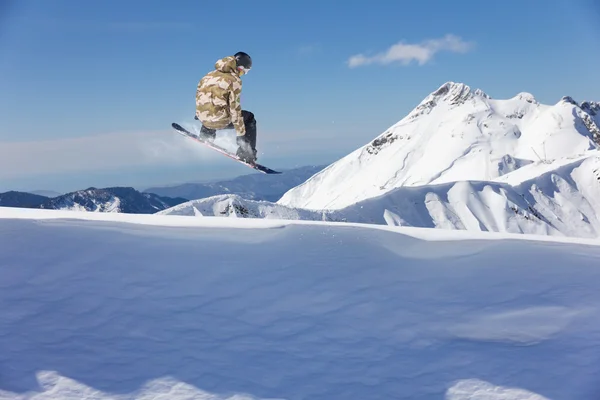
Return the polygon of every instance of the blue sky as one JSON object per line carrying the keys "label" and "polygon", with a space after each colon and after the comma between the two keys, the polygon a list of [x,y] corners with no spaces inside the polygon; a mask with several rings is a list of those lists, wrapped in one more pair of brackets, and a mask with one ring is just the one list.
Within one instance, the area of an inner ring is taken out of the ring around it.
{"label": "blue sky", "polygon": [[469,0],[457,2],[344,1],[236,1],[141,1],[9,0],[0,4],[0,191],[47,189],[65,191],[94,186],[127,185],[137,187],[211,179],[250,173],[249,169],[175,135],[169,129],[170,122],[193,123],[195,90],[199,79],[212,69],[217,58],[246,50],[254,59],[254,68],[243,80],[242,107],[254,112],[258,121],[259,161],[276,169],[332,162],[375,137],[403,117],[426,96],[446,81],[458,81],[481,89],[495,98],[509,98],[522,91],[532,92],[540,102],[552,104],[567,94],[578,100],[600,100],[600,81],[596,72],[600,63],[597,39],[600,29],[600,5],[592,0],[546,0],[487,2]]}

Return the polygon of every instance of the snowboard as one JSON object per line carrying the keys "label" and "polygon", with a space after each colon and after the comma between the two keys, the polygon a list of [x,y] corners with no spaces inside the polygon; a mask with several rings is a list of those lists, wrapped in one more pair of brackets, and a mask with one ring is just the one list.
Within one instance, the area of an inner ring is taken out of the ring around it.
{"label": "snowboard", "polygon": [[260,172],[267,174],[280,174],[281,172],[274,170],[260,164],[247,162],[241,159],[235,154],[231,153],[225,149],[215,144],[208,141],[203,140],[180,125],[176,123],[172,123],[172,127],[180,134],[196,141],[205,145],[210,148],[251,168]]}

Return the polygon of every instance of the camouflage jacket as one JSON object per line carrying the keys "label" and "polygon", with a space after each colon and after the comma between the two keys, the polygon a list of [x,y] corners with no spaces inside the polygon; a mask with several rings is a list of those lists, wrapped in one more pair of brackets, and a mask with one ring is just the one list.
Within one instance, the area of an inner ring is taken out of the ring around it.
{"label": "camouflage jacket", "polygon": [[219,60],[215,64],[215,69],[202,78],[198,85],[196,95],[196,115],[203,125],[211,129],[222,129],[232,123],[238,135],[245,135],[245,127],[241,111],[240,98],[242,87],[241,79],[236,70],[236,61],[234,57],[229,56]]}

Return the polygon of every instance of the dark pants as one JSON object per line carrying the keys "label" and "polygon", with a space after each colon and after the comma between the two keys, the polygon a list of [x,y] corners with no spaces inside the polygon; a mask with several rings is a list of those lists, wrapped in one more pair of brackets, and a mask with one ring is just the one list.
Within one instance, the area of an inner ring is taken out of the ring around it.
{"label": "dark pants", "polygon": [[[251,146],[253,150],[256,150],[257,129],[256,125],[256,121],[253,113],[246,110],[242,110],[242,115],[245,127],[246,132],[245,136],[248,142]],[[214,137],[216,133],[216,130],[207,128],[202,125],[202,131]],[[234,129],[233,123],[231,123],[223,129]]]}

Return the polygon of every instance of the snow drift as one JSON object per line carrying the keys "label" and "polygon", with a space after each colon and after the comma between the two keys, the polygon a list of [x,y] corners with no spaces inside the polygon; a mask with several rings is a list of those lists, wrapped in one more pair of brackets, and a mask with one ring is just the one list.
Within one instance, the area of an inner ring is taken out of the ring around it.
{"label": "snow drift", "polygon": [[589,240],[317,222],[184,217],[0,208],[0,399],[214,399],[453,399],[548,399],[598,399],[600,366],[595,349],[600,345],[600,246]]}

